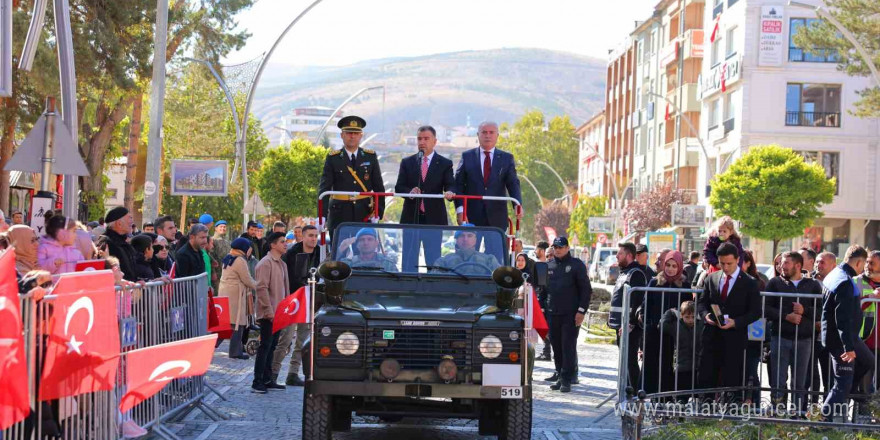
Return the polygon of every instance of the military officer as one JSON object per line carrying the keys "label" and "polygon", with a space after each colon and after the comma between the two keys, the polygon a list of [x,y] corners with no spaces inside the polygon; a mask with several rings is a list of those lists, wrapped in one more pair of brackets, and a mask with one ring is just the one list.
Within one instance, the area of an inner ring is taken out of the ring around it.
{"label": "military officer", "polygon": [[[337,125],[342,130],[341,137],[345,148],[330,152],[326,157],[318,193],[329,191],[362,192],[385,192],[377,156],[374,150],[360,148],[360,143],[366,123],[364,119],[354,115],[341,118]],[[351,196],[336,195],[324,198],[322,220],[329,220],[327,225],[331,235],[341,222],[362,222],[370,220],[376,222],[383,217],[385,206],[384,196],[378,199],[378,217],[375,217],[374,197],[368,196]]]}
{"label": "military officer", "polygon": [[[493,270],[500,266],[498,261],[495,256],[479,252],[475,249],[477,241],[477,236],[476,232],[464,230],[457,230],[454,235],[456,242],[456,251],[440,258],[433,265],[440,268],[455,269],[463,274],[482,275],[486,275],[491,274]],[[469,227],[475,226],[469,223],[464,223],[460,226]]]}
{"label": "military officer", "polygon": [[379,268],[388,271],[394,272],[398,271],[396,263],[384,255],[379,248],[379,239],[378,234],[375,228],[366,227],[360,229],[355,236],[355,244],[358,254],[350,258],[345,258],[340,260],[353,268]]}
{"label": "military officer", "polygon": [[589,306],[592,290],[585,264],[571,255],[567,237],[557,237],[553,244],[555,263],[551,270],[548,266],[548,276],[549,282],[547,287],[548,297],[546,311],[553,317],[549,320],[550,330],[549,336],[553,349],[557,382],[549,387],[553,390],[558,390],[564,393],[571,391],[571,384],[576,381],[577,367],[577,353],[576,348],[578,332]]}

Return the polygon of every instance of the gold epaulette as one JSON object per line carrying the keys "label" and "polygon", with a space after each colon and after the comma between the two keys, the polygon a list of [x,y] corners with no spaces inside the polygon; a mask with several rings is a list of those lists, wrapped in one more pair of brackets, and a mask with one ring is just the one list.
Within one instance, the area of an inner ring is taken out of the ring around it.
{"label": "gold epaulette", "polygon": [[364,153],[371,154],[375,154],[375,151],[370,149],[363,148]]}
{"label": "gold epaulette", "polygon": [[341,154],[341,150],[334,150],[327,155],[332,156],[333,156]]}

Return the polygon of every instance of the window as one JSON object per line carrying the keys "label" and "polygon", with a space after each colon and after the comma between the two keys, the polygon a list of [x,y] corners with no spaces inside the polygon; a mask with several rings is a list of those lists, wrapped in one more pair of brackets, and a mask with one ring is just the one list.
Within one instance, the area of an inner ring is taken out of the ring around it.
{"label": "window", "polygon": [[724,0],[714,0],[713,15],[712,14],[713,19],[718,15],[722,13],[724,8]]}
{"label": "window", "polygon": [[724,39],[719,36],[711,44],[711,52],[710,65],[713,67],[721,63],[723,59],[721,51],[723,47],[722,42]]}
{"label": "window", "polygon": [[827,178],[836,178],[835,182],[836,186],[835,191],[835,195],[839,195],[840,177],[839,171],[840,167],[840,153],[836,152],[799,151],[798,153],[802,155],[807,163],[815,163],[819,164],[824,168]]}
{"label": "window", "polygon": [[790,18],[789,46],[789,61],[794,62],[809,62],[832,63],[838,62],[838,58],[837,51],[833,49],[827,49],[817,48],[816,53],[812,54],[795,45],[794,41],[794,37],[800,29],[806,26],[812,26],[821,20],[817,18]]}
{"label": "window", "polygon": [[735,128],[736,104],[735,106],[736,100],[735,92],[728,94],[724,97],[724,122],[723,120],[724,132],[725,134],[731,131]]}
{"label": "window", "polygon": [[654,145],[654,130],[653,126],[648,128],[647,141],[647,146],[653,149]]}
{"label": "window", "polygon": [[728,8],[732,7],[732,6],[738,2],[738,0],[728,0]]}
{"label": "window", "polygon": [[645,154],[645,147],[640,141],[640,133],[636,131],[634,138],[634,143],[636,146],[639,155],[640,154]]}
{"label": "window", "polygon": [[788,83],[786,94],[786,126],[840,127],[840,105],[841,85]]}
{"label": "window", "polygon": [[729,58],[736,53],[736,35],[737,27],[734,27],[727,30],[726,35],[725,58]]}
{"label": "window", "polygon": [[710,102],[709,105],[709,130],[711,130],[718,126],[721,118],[721,102],[720,98]]}

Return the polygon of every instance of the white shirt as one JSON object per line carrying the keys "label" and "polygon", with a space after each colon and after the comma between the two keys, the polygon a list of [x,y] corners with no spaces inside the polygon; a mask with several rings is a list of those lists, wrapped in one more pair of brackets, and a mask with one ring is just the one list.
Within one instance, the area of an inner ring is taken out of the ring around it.
{"label": "white shirt", "polygon": [[419,163],[419,169],[421,170],[422,163],[423,163],[426,158],[429,166],[435,153],[433,150],[432,153],[423,157],[422,162]]}
{"label": "white shirt", "polygon": [[[486,151],[482,147],[478,147],[478,151],[479,155],[481,176],[483,175],[484,165],[486,158]],[[492,160],[494,156],[495,146],[490,150],[488,150],[490,163],[489,162],[490,171],[492,164]],[[456,207],[456,213],[463,213],[463,207]]]}
{"label": "white shirt", "polygon": [[791,280],[791,281],[796,288],[803,279],[802,277],[801,279],[795,280]]}
{"label": "white shirt", "polygon": [[353,163],[355,160],[358,154],[358,150],[355,150],[353,153],[348,151],[347,149],[343,148],[344,154],[346,154],[348,159]]}
{"label": "white shirt", "polygon": [[[741,268],[737,267],[734,273],[730,275],[730,279],[728,287],[728,292],[727,290],[728,296],[732,292],[734,284],[738,278]],[[721,284],[720,284],[719,288],[723,290],[726,279],[728,276],[722,272]]]}

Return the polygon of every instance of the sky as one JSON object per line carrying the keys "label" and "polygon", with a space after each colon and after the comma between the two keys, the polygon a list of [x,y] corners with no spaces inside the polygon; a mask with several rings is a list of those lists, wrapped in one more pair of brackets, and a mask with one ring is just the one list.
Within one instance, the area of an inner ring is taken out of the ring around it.
{"label": "sky", "polygon": [[[525,47],[557,50],[606,59],[608,50],[616,47],[634,28],[635,21],[648,18],[658,0],[323,0],[304,17],[287,35],[273,54],[272,63],[305,66],[340,66],[377,58],[416,56],[465,50],[478,50],[508,47]],[[247,29],[252,35],[243,49],[230,54],[222,63],[233,64],[250,60],[267,51],[286,26],[314,0],[256,0],[256,4],[249,10],[239,15],[239,29]]]}

